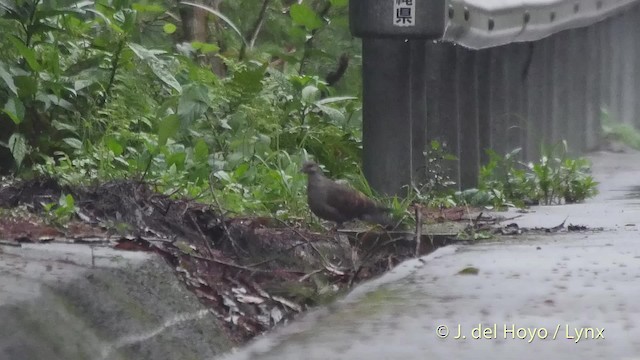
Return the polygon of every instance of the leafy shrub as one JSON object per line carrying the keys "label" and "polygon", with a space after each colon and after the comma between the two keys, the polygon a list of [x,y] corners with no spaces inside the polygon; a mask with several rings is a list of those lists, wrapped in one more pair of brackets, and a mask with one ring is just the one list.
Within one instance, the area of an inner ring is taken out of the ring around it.
{"label": "leafy shrub", "polygon": [[490,161],[480,170],[480,189],[463,192],[461,196],[472,202],[484,202],[488,201],[498,208],[506,206],[516,206],[520,207],[533,204],[554,204],[579,202],[597,194],[597,184],[589,173],[589,163],[585,158],[572,159],[567,156],[567,143],[563,141],[554,147],[543,147],[542,154],[538,162],[523,163],[517,159],[521,149],[516,149],[504,156],[500,156],[493,151],[489,151]]}

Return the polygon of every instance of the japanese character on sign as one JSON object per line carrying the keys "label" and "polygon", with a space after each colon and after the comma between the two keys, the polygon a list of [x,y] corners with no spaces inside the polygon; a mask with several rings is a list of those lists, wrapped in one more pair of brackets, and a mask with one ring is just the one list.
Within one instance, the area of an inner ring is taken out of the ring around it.
{"label": "japanese character on sign", "polygon": [[394,26],[415,26],[415,0],[394,0]]}

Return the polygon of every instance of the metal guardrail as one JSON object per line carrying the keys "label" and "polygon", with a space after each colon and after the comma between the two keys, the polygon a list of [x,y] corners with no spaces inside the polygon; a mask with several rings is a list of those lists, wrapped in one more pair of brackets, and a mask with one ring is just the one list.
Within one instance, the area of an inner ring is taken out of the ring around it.
{"label": "metal guardrail", "polygon": [[568,29],[587,26],[602,20],[635,4],[639,0],[482,0],[449,0],[446,4],[446,21],[443,39],[474,49],[493,47],[515,42],[536,41],[555,33]]}
{"label": "metal guardrail", "polygon": [[601,107],[608,108],[612,118],[640,129],[640,0],[423,0],[350,0],[352,33],[363,38],[363,170],[371,186],[378,191],[389,194],[403,193],[407,186],[421,181],[429,164],[424,154],[432,140],[440,140],[458,160],[450,163],[450,176],[462,188],[477,186],[479,167],[488,161],[486,148],[503,154],[517,147],[522,148],[522,160],[532,160],[538,157],[541,145],[566,139],[573,154],[597,148],[601,145]]}

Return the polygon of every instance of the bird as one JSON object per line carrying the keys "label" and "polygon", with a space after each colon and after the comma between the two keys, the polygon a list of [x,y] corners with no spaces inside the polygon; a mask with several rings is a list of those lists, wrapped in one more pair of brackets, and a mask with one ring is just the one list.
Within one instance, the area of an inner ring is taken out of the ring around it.
{"label": "bird", "polygon": [[345,185],[336,182],[326,177],[317,163],[310,161],[305,161],[300,171],[307,174],[307,199],[310,210],[317,216],[322,219],[331,221],[336,223],[336,228],[342,227],[342,223],[357,219],[370,223],[380,224],[387,229],[392,229],[392,220],[388,213],[391,210],[379,205],[360,192]]}

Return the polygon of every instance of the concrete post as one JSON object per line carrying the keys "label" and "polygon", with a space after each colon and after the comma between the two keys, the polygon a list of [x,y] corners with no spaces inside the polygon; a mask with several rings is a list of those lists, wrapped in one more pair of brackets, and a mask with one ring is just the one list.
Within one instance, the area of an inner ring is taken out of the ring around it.
{"label": "concrete post", "polygon": [[528,70],[525,75],[528,103],[526,114],[527,114],[526,129],[526,147],[525,160],[530,161],[536,160],[539,156],[541,142],[544,140],[544,136],[545,124],[548,119],[548,107],[546,99],[548,95],[545,91],[545,85],[548,77],[545,65],[545,55],[547,40],[544,39],[540,41],[532,44],[532,51],[530,64]]}
{"label": "concrete post", "polygon": [[456,70],[457,121],[457,125],[459,130],[459,144],[460,182],[460,188],[464,189],[473,187],[477,187],[480,162],[479,149],[478,104],[478,86],[476,76],[476,52],[458,46],[456,50],[457,55]]}
{"label": "concrete post", "polygon": [[586,94],[586,141],[585,146],[587,151],[595,150],[599,146],[601,130],[601,109],[602,100],[600,92],[602,79],[602,74],[600,73],[601,55],[601,33],[603,28],[602,24],[595,24],[587,29],[587,52],[588,56],[586,74],[587,83]]}
{"label": "concrete post", "polygon": [[[456,72],[455,67],[457,56],[456,47],[449,43],[440,43],[428,42],[425,60],[425,66],[428,72],[426,85],[427,105],[427,147],[432,140],[436,140],[445,145],[445,149],[448,153],[458,156],[459,141],[458,136],[456,84]],[[451,161],[446,165],[450,177],[459,187],[460,181],[460,168],[459,161]]]}
{"label": "concrete post", "polygon": [[568,124],[569,110],[568,105],[569,99],[569,85],[570,79],[568,75],[569,62],[570,60],[568,48],[569,37],[567,32],[565,31],[554,35],[555,38],[552,56],[553,56],[552,81],[554,89],[552,110],[553,128],[551,139],[552,143],[546,145],[554,145],[567,137],[568,131]]}
{"label": "concrete post", "polygon": [[492,48],[491,54],[490,67],[490,94],[491,148],[498,153],[504,154],[507,148],[506,130],[508,126],[508,114],[507,101],[508,95],[506,85],[506,67],[505,63],[507,60],[505,52],[505,46]]}
{"label": "concrete post", "polygon": [[568,117],[566,120],[569,126],[566,138],[571,153],[575,155],[582,153],[585,149],[588,122],[587,124],[587,81],[588,63],[593,60],[584,57],[588,52],[586,32],[585,27],[568,31],[569,62],[568,73],[569,101],[566,105],[569,111]]}
{"label": "concrete post", "polygon": [[640,70],[640,66],[638,66],[638,57],[640,54],[635,51],[634,43],[638,35],[640,25],[633,16],[633,11],[624,13],[618,20],[620,23],[621,32],[617,33],[617,38],[619,39],[621,68],[621,80],[620,88],[621,94],[620,105],[621,117],[618,121],[630,124],[635,124],[638,115],[635,110],[635,105],[638,101],[638,94],[635,93],[634,86]]}
{"label": "concrete post", "polygon": [[409,105],[411,97],[410,74],[407,70],[410,65],[410,46],[408,42],[394,39],[365,38],[363,42],[363,116],[364,120],[363,125],[363,171],[371,186],[379,192],[389,194],[399,193],[402,186],[409,183],[411,179],[411,159],[407,156],[411,151],[411,113]]}
{"label": "concrete post", "polygon": [[491,147],[491,119],[490,104],[491,92],[490,73],[491,55],[492,49],[478,50],[476,56],[476,83],[478,87],[477,95],[479,144],[478,145],[480,164],[483,165],[487,164],[489,160],[486,150]]}

